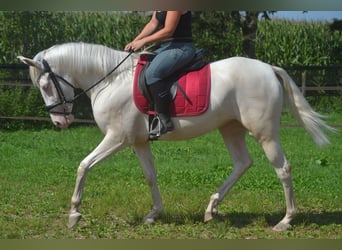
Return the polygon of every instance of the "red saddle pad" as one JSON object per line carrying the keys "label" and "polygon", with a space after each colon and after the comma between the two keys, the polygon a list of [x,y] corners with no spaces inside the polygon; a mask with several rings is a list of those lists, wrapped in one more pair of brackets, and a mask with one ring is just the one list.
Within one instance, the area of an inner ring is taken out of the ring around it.
{"label": "red saddle pad", "polygon": [[[211,82],[210,67],[210,63],[205,66],[197,71],[189,72],[181,76],[178,80],[178,84],[185,92],[187,97],[184,96],[178,88],[177,90],[176,97],[170,105],[170,115],[174,117],[191,116],[197,116],[203,114],[208,108],[210,100],[210,88]],[[133,99],[135,104],[139,111],[146,114],[150,113],[148,101],[143,95],[140,90],[138,86],[138,78],[140,73],[144,66],[145,62],[139,61],[137,65],[134,77],[133,95]]]}

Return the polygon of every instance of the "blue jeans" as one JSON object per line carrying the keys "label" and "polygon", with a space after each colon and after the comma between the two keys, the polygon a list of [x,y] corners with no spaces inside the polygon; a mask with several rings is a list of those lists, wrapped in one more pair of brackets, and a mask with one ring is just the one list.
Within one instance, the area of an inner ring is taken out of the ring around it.
{"label": "blue jeans", "polygon": [[169,41],[171,42],[166,42],[161,45],[162,46],[155,51],[153,51],[157,54],[146,71],[146,81],[149,86],[163,80],[190,62],[193,58],[195,54],[195,45],[191,42],[181,42]]}

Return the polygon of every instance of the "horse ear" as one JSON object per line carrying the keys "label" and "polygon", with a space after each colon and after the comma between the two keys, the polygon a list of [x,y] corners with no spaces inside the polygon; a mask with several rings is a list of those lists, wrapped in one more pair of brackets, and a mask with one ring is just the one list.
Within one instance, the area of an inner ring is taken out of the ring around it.
{"label": "horse ear", "polygon": [[41,62],[37,61],[21,56],[17,56],[18,59],[25,64],[39,69],[42,70],[43,70],[44,67],[43,66]]}

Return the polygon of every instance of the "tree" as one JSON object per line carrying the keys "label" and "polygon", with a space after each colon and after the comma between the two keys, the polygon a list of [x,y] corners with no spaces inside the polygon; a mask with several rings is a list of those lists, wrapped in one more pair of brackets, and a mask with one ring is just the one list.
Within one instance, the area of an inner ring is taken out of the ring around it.
{"label": "tree", "polygon": [[334,19],[332,23],[330,25],[330,30],[333,31],[342,31],[342,19]]}
{"label": "tree", "polygon": [[[329,25],[331,32],[338,32],[340,36],[342,33],[342,19],[334,19],[332,23]],[[342,62],[342,45],[341,43],[337,43],[335,48],[333,48],[333,53],[332,53],[336,59],[337,64],[341,64]]]}
{"label": "tree", "polygon": [[208,61],[213,61],[228,57],[237,55],[241,55],[241,33],[239,29],[235,29],[232,20],[230,12],[222,11],[202,11],[200,12],[193,12],[193,34],[196,46],[199,48],[204,48],[206,52],[205,56]]}
{"label": "tree", "polygon": [[262,15],[261,17],[267,19],[265,20],[270,20],[269,13],[273,14],[275,12],[273,11],[268,12],[266,11],[261,12],[259,11],[247,11],[243,12],[237,11],[232,11],[231,16],[237,29],[241,29],[243,38],[242,43],[243,56],[245,56],[251,58],[255,58],[255,45],[256,37],[258,26],[258,19],[260,14]]}

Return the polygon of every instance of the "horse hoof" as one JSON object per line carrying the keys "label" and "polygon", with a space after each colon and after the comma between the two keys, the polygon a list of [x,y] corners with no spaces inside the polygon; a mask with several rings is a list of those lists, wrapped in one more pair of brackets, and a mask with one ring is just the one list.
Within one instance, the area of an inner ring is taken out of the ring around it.
{"label": "horse hoof", "polygon": [[211,212],[206,212],[204,217],[204,221],[205,223],[208,222],[213,219],[213,216]]}
{"label": "horse hoof", "polygon": [[290,224],[280,223],[277,224],[277,225],[273,227],[273,230],[277,232],[284,232],[292,228]]}
{"label": "horse hoof", "polygon": [[69,217],[68,228],[71,229],[79,222],[82,217],[82,214],[78,212],[74,213],[73,213],[69,215]]}
{"label": "horse hoof", "polygon": [[154,224],[155,220],[152,218],[145,218],[144,222],[146,222],[144,223],[149,225]]}

